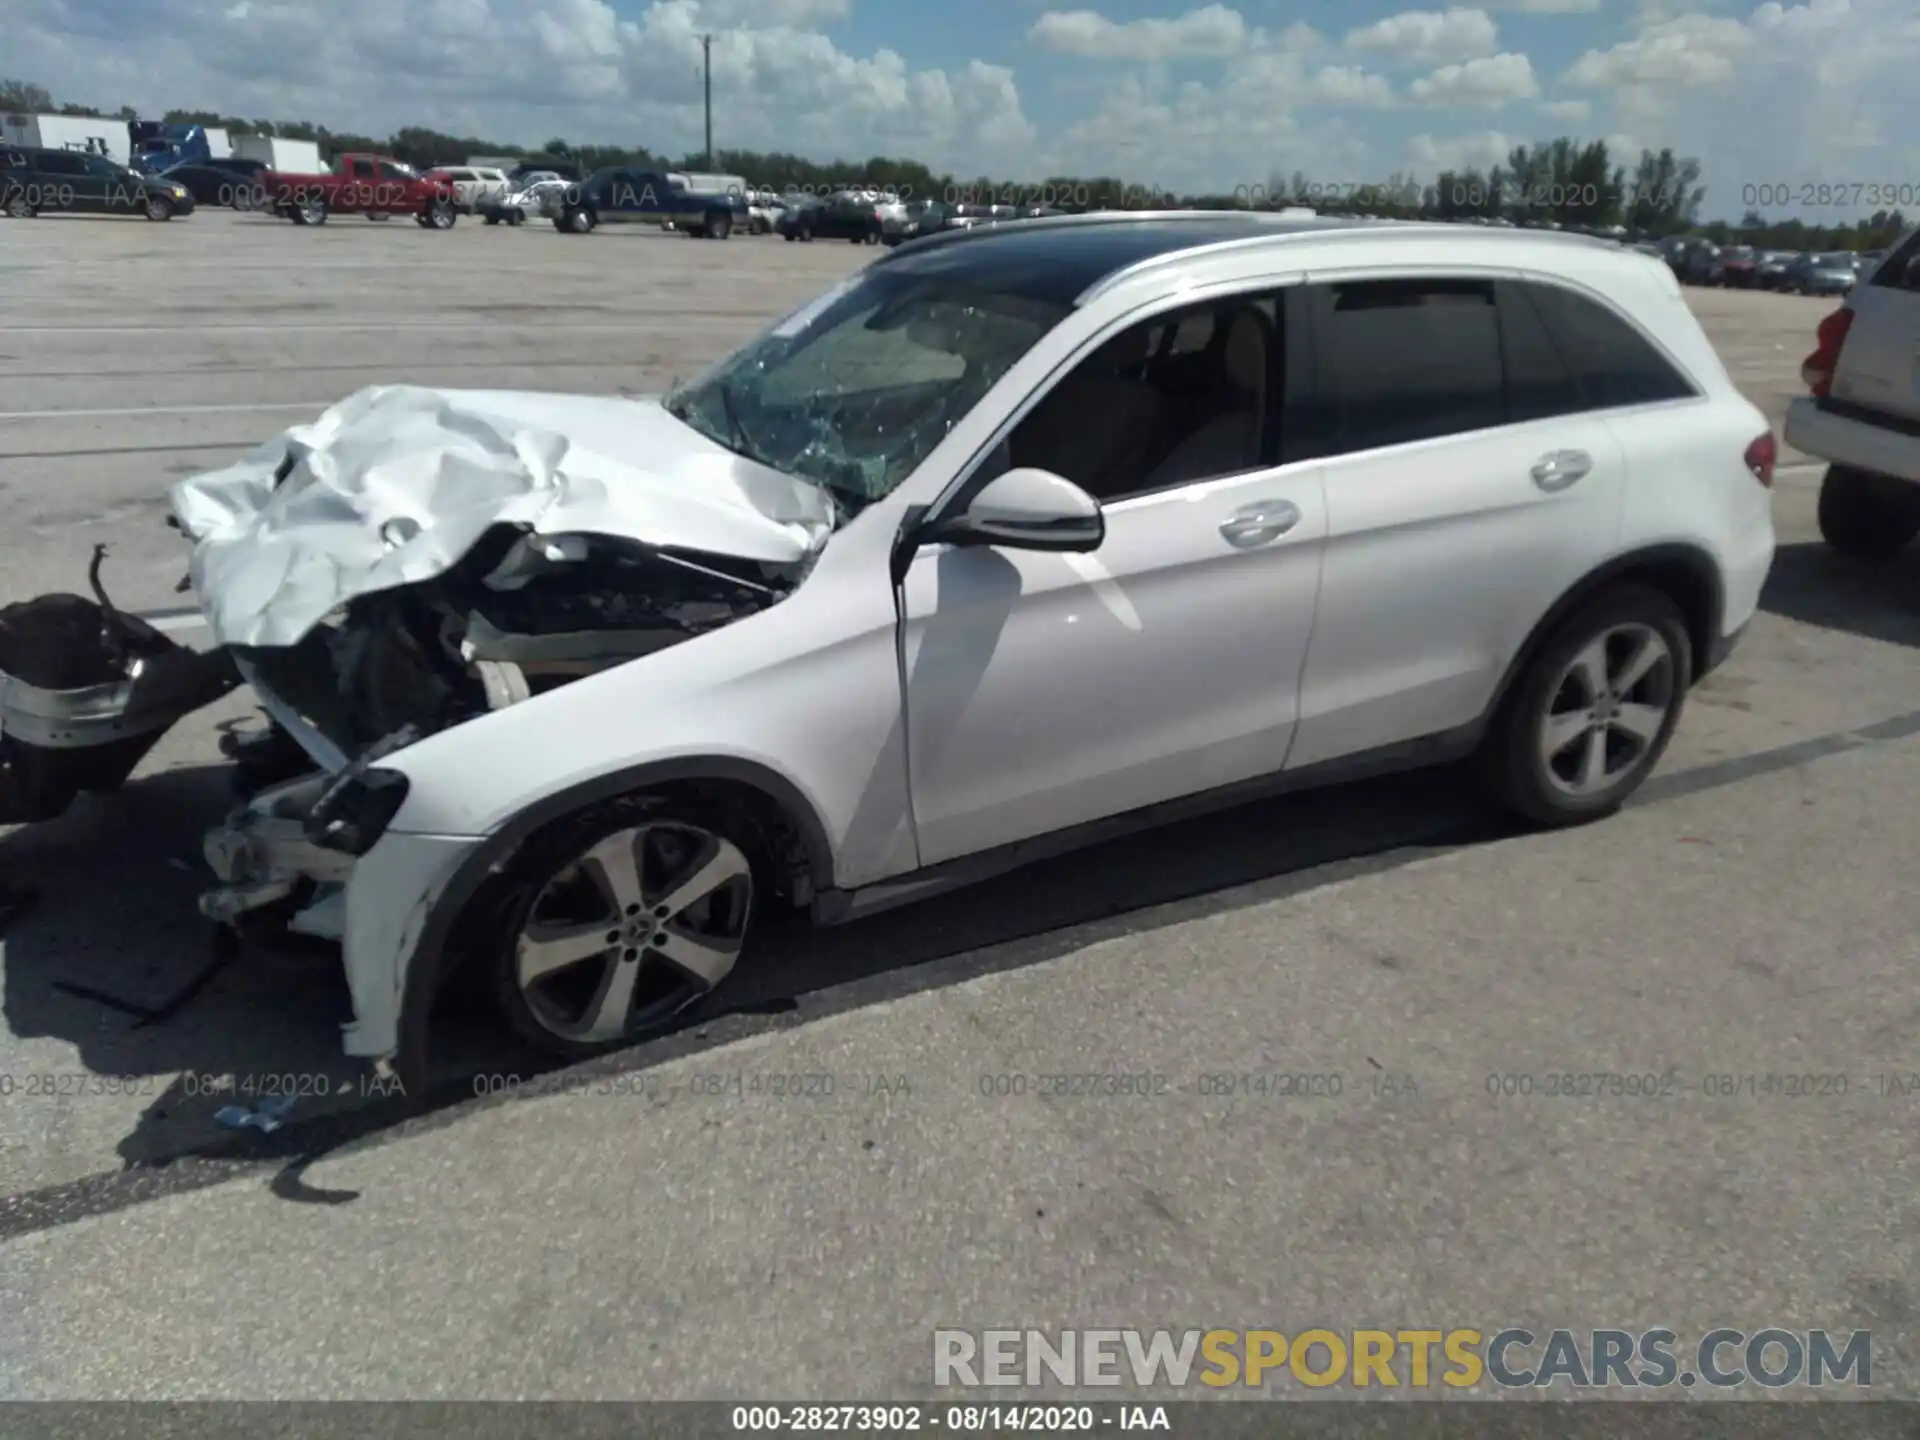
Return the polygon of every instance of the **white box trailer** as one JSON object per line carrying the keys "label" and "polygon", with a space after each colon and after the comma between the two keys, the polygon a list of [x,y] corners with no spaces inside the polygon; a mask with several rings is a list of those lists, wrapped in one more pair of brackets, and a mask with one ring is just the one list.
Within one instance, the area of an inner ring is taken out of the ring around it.
{"label": "white box trailer", "polygon": [[8,143],[25,147],[100,153],[123,166],[130,162],[131,144],[126,121],[105,118],[11,113],[0,117],[0,133]]}
{"label": "white box trailer", "polygon": [[326,170],[318,142],[263,136],[240,136],[233,139],[233,157],[260,162],[268,168],[282,174],[319,174]]}

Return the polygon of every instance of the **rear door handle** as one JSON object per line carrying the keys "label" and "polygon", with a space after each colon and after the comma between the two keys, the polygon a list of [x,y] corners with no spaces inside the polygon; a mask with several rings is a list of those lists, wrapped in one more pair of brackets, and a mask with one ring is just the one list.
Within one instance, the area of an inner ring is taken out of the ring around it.
{"label": "rear door handle", "polygon": [[1253,548],[1269,542],[1290,531],[1302,519],[1302,513],[1296,505],[1284,500],[1263,500],[1241,506],[1219,528],[1221,535],[1238,548]]}
{"label": "rear door handle", "polygon": [[1532,480],[1539,489],[1550,493],[1566,489],[1590,473],[1593,465],[1592,457],[1583,450],[1561,450],[1552,452],[1540,458],[1533,466],[1530,472]]}

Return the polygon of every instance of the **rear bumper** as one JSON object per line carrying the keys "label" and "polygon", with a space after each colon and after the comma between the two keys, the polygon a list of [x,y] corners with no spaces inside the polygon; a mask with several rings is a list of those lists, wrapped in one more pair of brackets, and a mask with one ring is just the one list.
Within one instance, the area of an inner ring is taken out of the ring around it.
{"label": "rear bumper", "polygon": [[1891,419],[1883,424],[1823,403],[1812,397],[1803,397],[1790,403],[1783,430],[1786,444],[1818,459],[1920,484],[1920,424],[1910,431]]}

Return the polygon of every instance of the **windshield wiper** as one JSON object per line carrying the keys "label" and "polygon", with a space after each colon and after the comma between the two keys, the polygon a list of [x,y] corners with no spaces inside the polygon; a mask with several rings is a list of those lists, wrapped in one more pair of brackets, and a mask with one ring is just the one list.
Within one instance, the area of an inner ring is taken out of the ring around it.
{"label": "windshield wiper", "polygon": [[740,416],[736,398],[729,382],[716,380],[715,385],[720,397],[724,415],[732,433],[734,448],[745,457],[769,468],[777,468],[757,450],[748,435]]}

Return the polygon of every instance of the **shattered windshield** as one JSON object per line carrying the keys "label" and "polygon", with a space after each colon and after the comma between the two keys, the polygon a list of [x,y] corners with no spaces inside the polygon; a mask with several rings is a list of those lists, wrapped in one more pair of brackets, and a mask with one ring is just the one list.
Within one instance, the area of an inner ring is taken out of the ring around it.
{"label": "shattered windshield", "polygon": [[1068,306],[921,275],[904,275],[881,266],[829,291],[666,399],[668,412],[725,448],[829,490],[848,517],[895,489],[1008,370],[1068,313]]}

